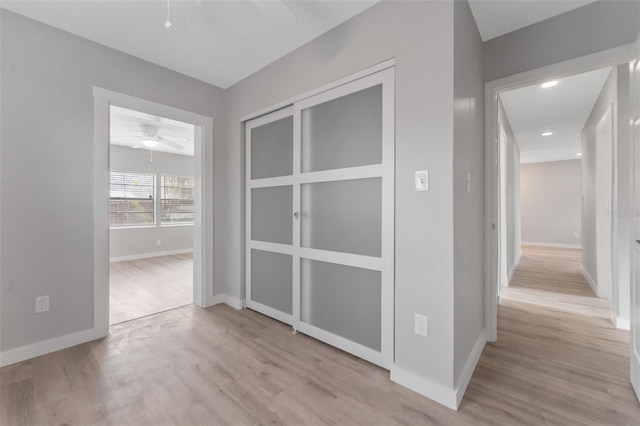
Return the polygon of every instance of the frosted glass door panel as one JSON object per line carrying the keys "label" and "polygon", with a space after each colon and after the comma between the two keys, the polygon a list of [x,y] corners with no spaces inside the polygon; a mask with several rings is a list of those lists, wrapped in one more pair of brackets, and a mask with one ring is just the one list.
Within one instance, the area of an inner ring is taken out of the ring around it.
{"label": "frosted glass door panel", "polygon": [[302,155],[302,172],[308,172],[376,164],[382,163],[382,86],[379,85],[302,110],[302,143],[301,147]]}
{"label": "frosted glass door panel", "polygon": [[381,351],[381,272],[305,259],[301,259],[301,305],[300,309],[301,321],[365,346],[377,351]]}
{"label": "frosted glass door panel", "polygon": [[301,185],[302,216],[301,227],[301,242],[303,247],[378,257],[381,257],[381,218],[382,198],[381,178],[371,178],[329,182],[305,184]]}
{"label": "frosted glass door panel", "polygon": [[292,314],[292,256],[258,250],[253,249],[251,252],[251,300],[288,314]]}
{"label": "frosted glass door panel", "polygon": [[293,171],[293,117],[288,117],[251,129],[251,179],[257,179],[291,175]]}
{"label": "frosted glass door panel", "polygon": [[258,241],[286,244],[292,244],[292,215],[293,209],[292,204],[293,190],[293,186],[282,186],[278,187],[271,187],[251,189],[251,240]]}

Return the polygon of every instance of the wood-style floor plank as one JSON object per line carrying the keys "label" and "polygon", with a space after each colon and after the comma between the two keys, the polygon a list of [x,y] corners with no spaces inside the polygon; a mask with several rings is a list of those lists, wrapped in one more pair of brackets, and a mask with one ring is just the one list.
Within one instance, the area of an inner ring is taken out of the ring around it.
{"label": "wood-style floor plank", "polygon": [[331,425],[640,425],[640,408],[629,383],[628,332],[614,329],[609,320],[608,303],[595,297],[579,272],[579,251],[527,248],[510,287],[502,291],[497,342],[486,345],[459,411],[455,412],[389,381],[389,372],[299,333],[294,336],[288,326],[249,310],[237,311],[222,305],[203,310],[191,305],[113,326],[109,337],[0,369],[0,425],[241,425],[260,424]]}
{"label": "wood-style floor plank", "polygon": [[191,253],[163,256],[126,261],[114,262],[110,263],[110,325],[116,324],[182,306],[193,302],[193,257]]}

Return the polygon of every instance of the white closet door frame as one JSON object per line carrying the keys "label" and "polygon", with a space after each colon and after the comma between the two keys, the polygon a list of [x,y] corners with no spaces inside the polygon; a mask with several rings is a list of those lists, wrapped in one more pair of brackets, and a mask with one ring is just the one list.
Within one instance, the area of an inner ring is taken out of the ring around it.
{"label": "white closet door frame", "polygon": [[[395,102],[394,69],[390,68],[315,95],[295,103],[293,107],[294,127],[293,204],[299,213],[301,209],[300,200],[301,183],[317,183],[368,178],[382,178],[382,204],[381,257],[375,257],[300,247],[300,219],[294,221],[293,242],[293,327],[297,330],[387,369],[393,365],[394,331],[394,217],[395,213],[394,192],[395,138]],[[300,314],[300,263],[300,259],[309,259],[377,271],[381,271],[381,352],[377,351],[302,321]],[[301,173],[301,114],[303,110],[381,84],[382,87],[382,164]]]}
{"label": "white closet door frame", "polygon": [[[292,105],[246,122],[246,264],[246,306],[287,324],[292,325],[294,329],[388,369],[392,366],[394,354],[394,308],[395,250],[394,245],[395,201],[395,72],[392,66],[370,74],[355,78],[321,92],[316,92],[307,97],[296,99]],[[251,240],[251,189],[284,186],[293,186],[293,208],[291,214],[301,211],[301,184],[307,184],[357,179],[382,178],[382,204],[381,257],[374,257],[301,247],[301,232],[300,219],[293,219],[292,245],[255,241]],[[382,84],[382,164],[301,173],[301,111],[310,107]],[[301,321],[300,266],[301,258],[378,271],[381,273],[381,350],[377,351]],[[251,134],[252,129],[293,115],[293,175],[251,180]],[[292,314],[290,315],[252,300],[251,295],[251,253],[253,249],[292,256]]]}
{"label": "white closet door frame", "polygon": [[[290,325],[293,325],[293,316],[268,306],[252,300],[252,279],[251,262],[253,249],[292,256],[292,260],[295,264],[294,252],[291,245],[259,241],[252,241],[251,236],[251,203],[252,189],[293,185],[293,176],[283,176],[251,180],[251,139],[252,129],[293,115],[293,107],[288,107],[246,122],[246,156],[245,160],[246,176],[246,266],[246,288],[245,303],[247,307]],[[295,315],[295,300],[292,308]],[[293,206],[297,205],[294,198]],[[295,147],[294,149],[294,160],[295,158]]]}

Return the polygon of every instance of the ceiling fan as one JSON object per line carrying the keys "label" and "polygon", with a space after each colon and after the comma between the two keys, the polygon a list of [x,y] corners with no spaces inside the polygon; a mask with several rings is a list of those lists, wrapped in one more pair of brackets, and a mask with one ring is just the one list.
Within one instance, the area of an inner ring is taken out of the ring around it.
{"label": "ceiling fan", "polygon": [[160,143],[176,150],[181,150],[185,147],[173,140],[186,140],[188,138],[171,136],[164,136],[159,134],[159,128],[153,125],[141,124],[139,133],[131,136],[112,136],[112,139],[129,139],[136,138],[140,141],[131,147],[135,149],[142,148],[151,149],[157,147]]}

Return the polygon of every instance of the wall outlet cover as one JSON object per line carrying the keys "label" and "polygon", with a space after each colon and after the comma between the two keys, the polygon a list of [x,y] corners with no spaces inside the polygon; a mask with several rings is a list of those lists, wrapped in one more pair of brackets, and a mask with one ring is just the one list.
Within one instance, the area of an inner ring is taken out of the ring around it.
{"label": "wall outlet cover", "polygon": [[35,313],[41,313],[49,311],[49,297],[48,295],[46,296],[41,296],[36,298],[36,302]]}
{"label": "wall outlet cover", "polygon": [[415,331],[414,329],[415,334],[424,337],[428,337],[428,319],[425,315],[415,314]]}

